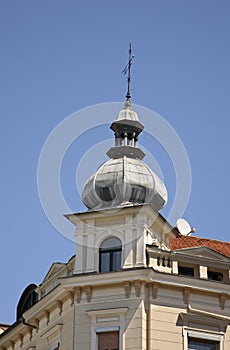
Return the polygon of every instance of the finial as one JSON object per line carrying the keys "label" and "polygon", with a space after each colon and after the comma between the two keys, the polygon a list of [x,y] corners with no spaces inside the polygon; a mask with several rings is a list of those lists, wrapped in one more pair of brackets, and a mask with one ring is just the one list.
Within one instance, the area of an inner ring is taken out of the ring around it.
{"label": "finial", "polygon": [[126,101],[130,101],[131,97],[130,91],[131,75],[130,73],[131,69],[132,61],[134,57],[132,54],[131,42],[129,45],[129,49],[128,54],[129,52],[129,58],[128,63],[125,67],[122,72],[125,75],[127,75],[128,86],[127,91],[126,97]]}

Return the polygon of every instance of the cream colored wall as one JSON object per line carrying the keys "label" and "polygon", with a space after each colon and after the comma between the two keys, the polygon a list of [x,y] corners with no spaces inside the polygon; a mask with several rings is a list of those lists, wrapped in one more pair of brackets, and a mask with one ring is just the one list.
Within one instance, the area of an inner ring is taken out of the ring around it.
{"label": "cream colored wall", "polygon": [[[50,310],[48,325],[46,316],[40,317],[39,326],[39,331],[32,330],[33,334],[31,341],[28,331],[28,327],[24,326],[18,333],[18,338],[13,348],[9,342],[4,345],[6,350],[32,350],[35,345],[37,350],[49,350],[50,348],[46,341],[46,335],[56,324],[64,324],[61,333],[61,345],[60,350],[91,350],[91,341],[92,337],[91,330],[92,320],[89,315],[89,311],[114,309],[115,314],[118,309],[127,308],[127,312],[124,315],[124,327],[125,333],[123,350],[183,350],[183,338],[182,325],[178,323],[178,317],[180,313],[187,313],[187,305],[182,288],[173,288],[168,285],[162,286],[158,286],[157,292],[152,294],[150,284],[134,281],[130,281],[130,290],[128,296],[123,284],[113,284],[105,286],[101,285],[93,288],[91,301],[87,301],[86,294],[82,293],[82,299],[78,304],[76,294],[75,297],[75,304],[71,307],[71,299],[67,298],[63,303],[61,315],[60,309],[56,307]],[[218,314],[230,315],[230,306],[229,299],[226,301],[224,310],[221,310],[218,298],[218,294],[191,291],[188,300],[192,307],[197,308]],[[225,350],[230,346],[230,329],[225,335]],[[149,336],[149,349],[147,346],[147,323],[150,327]],[[111,323],[108,321],[106,325],[116,325],[115,320]],[[19,334],[23,335],[23,344],[22,346]],[[54,289],[52,300],[54,302],[56,294]],[[150,316],[150,320],[148,323],[147,316],[148,311]],[[210,327],[204,325],[204,329],[210,329]],[[0,350],[3,344],[0,339]],[[88,277],[93,279],[93,275]]]}
{"label": "cream colored wall", "polygon": [[[219,315],[230,317],[230,300],[229,285],[218,282],[169,274],[155,272],[151,269],[136,269],[104,274],[74,276],[58,280],[59,285],[25,313],[26,321],[34,325],[38,323],[38,331],[21,323],[13,329],[0,340],[0,350],[51,350],[47,342],[47,335],[58,325],[63,325],[60,334],[61,350],[92,350],[92,319],[89,315],[90,311],[112,309],[116,310],[127,309],[124,313],[124,323],[119,317],[119,322],[109,321],[102,326],[116,325],[124,327],[123,350],[183,350],[183,325],[178,322],[179,313],[188,314],[188,303],[192,308]],[[225,350],[230,349],[230,330],[228,326],[228,331],[224,334],[225,340]],[[204,325],[203,330],[217,330],[216,326]],[[59,278],[66,274],[62,270]],[[52,275],[50,281],[51,285],[54,279]],[[49,279],[44,283],[49,286]],[[216,317],[216,325],[220,321]]]}
{"label": "cream colored wall", "polygon": [[182,349],[182,332],[181,327],[177,327],[176,324],[178,316],[178,310],[177,308],[154,305],[151,305],[151,350],[178,350]]}

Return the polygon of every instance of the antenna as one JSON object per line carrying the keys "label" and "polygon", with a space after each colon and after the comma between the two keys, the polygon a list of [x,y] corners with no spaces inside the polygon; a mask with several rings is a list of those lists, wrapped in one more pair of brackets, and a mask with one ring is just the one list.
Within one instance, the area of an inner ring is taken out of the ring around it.
{"label": "antenna", "polygon": [[132,55],[132,53],[131,42],[129,45],[129,49],[128,54],[129,52],[129,58],[128,63],[125,67],[122,72],[125,76],[127,75],[128,86],[127,90],[126,99],[128,101],[130,101],[131,97],[130,91],[131,77],[131,69],[132,61],[134,57],[134,55]]}

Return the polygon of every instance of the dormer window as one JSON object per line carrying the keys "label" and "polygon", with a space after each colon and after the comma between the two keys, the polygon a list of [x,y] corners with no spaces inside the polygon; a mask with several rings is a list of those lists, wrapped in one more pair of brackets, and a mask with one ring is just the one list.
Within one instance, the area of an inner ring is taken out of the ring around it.
{"label": "dormer window", "polygon": [[221,272],[213,271],[208,270],[207,275],[209,280],[219,281],[223,281],[223,274]]}
{"label": "dormer window", "polygon": [[102,243],[99,249],[99,272],[104,272],[117,271],[121,269],[121,261],[122,245],[121,240],[115,237],[111,237],[106,239],[102,242]]}
{"label": "dormer window", "polygon": [[194,277],[194,268],[185,266],[178,266],[178,274],[181,275]]}

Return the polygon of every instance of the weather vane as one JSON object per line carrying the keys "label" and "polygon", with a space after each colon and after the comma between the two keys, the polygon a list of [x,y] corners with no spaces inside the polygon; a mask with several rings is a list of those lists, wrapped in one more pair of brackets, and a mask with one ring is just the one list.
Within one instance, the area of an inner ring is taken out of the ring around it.
{"label": "weather vane", "polygon": [[131,97],[130,90],[131,79],[131,75],[130,73],[131,69],[132,61],[134,57],[132,54],[131,42],[129,45],[129,59],[127,64],[123,70],[122,73],[126,76],[127,74],[128,87],[126,97],[127,101],[129,101]]}

